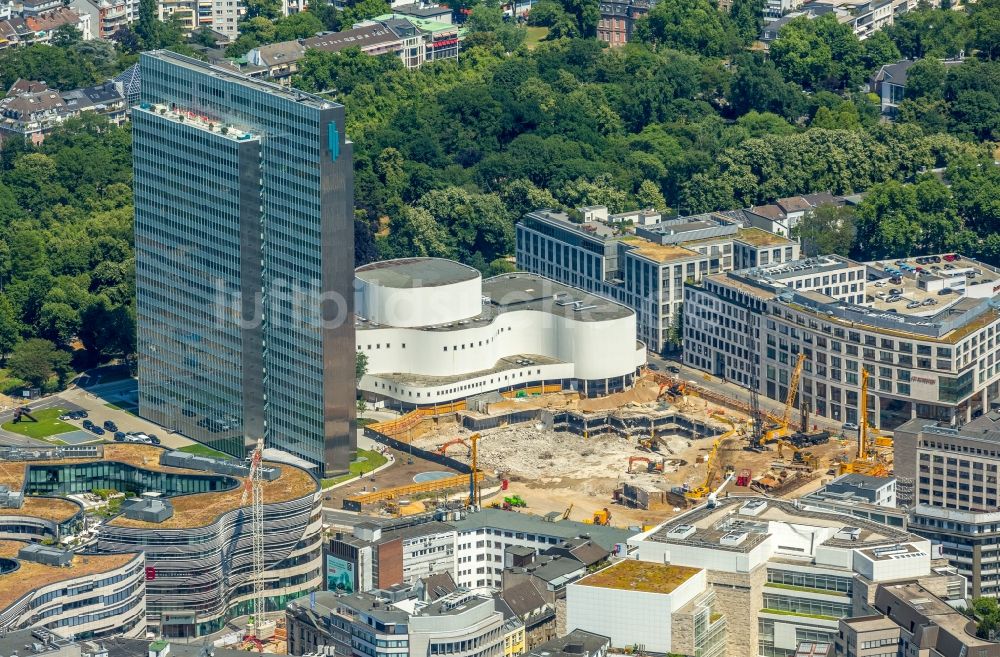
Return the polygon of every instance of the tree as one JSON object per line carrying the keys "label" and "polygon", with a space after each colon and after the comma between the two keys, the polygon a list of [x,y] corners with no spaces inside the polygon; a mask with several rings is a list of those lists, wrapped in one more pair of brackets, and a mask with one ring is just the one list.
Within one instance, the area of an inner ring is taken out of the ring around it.
{"label": "tree", "polygon": [[357,417],[359,420],[364,418],[364,416],[368,409],[366,401],[363,396],[359,395],[356,402]]}
{"label": "tree", "polygon": [[718,10],[709,0],[692,0],[688,2],[660,2],[644,17],[638,21],[635,29],[638,40],[687,52],[712,56],[723,56],[737,51],[742,40],[727,14]]}
{"label": "tree", "polygon": [[809,257],[828,254],[848,255],[855,240],[856,230],[856,218],[853,208],[849,206],[838,206],[831,204],[822,204],[802,218],[794,231],[802,243],[803,253]]}
{"label": "tree", "polygon": [[731,21],[737,34],[744,45],[749,45],[759,38],[763,27],[763,11],[766,4],[764,0],[734,0],[730,12]]}
{"label": "tree", "polygon": [[50,302],[43,305],[40,312],[38,332],[39,336],[61,345],[68,344],[76,334],[80,326],[80,314],[68,304],[57,302]]}
{"label": "tree", "polygon": [[816,18],[798,17],[781,28],[778,38],[771,44],[770,53],[778,69],[786,79],[814,89],[822,88],[837,89],[856,86],[864,80],[865,75],[863,46],[849,25],[840,23],[833,14],[826,14]]}
{"label": "tree", "polygon": [[971,33],[971,45],[979,50],[981,55],[991,60],[1000,58],[1000,2],[996,0],[981,0],[972,6],[969,26]]}
{"label": "tree", "polygon": [[736,72],[730,86],[729,100],[735,112],[741,115],[750,111],[771,112],[791,121],[797,120],[804,110],[805,98],[800,87],[790,83],[786,83],[773,61],[756,54],[746,54],[735,58]]}
{"label": "tree", "polygon": [[92,353],[99,363],[118,357],[126,357],[135,352],[136,348],[135,337],[135,319],[133,311],[128,307],[112,305],[105,295],[99,295],[80,313],[80,322],[79,337],[85,348]]}
{"label": "tree", "polygon": [[361,351],[357,351],[356,356],[356,368],[355,373],[357,382],[367,373],[367,367],[368,359],[366,354]]}
{"label": "tree", "polygon": [[17,345],[8,360],[8,367],[13,375],[26,381],[34,387],[41,387],[54,375],[58,375],[60,388],[64,385],[66,377],[70,370],[70,357],[68,353],[57,349],[53,343],[47,340],[36,338],[25,341]]}
{"label": "tree", "polygon": [[348,29],[356,23],[371,19],[380,15],[391,13],[391,9],[389,3],[384,0],[359,0],[359,1],[344,8],[340,15],[341,29]]}
{"label": "tree", "polygon": [[50,41],[51,45],[61,47],[66,47],[82,41],[83,37],[82,33],[75,25],[69,24],[64,24],[54,30]]}
{"label": "tree", "polygon": [[282,13],[282,5],[281,0],[246,0],[245,4],[246,8],[245,20],[250,20],[257,17],[273,20],[279,18]]}
{"label": "tree", "polygon": [[21,326],[18,320],[13,306],[5,294],[0,294],[0,359],[6,359],[7,355],[14,349],[21,339]]}
{"label": "tree", "polygon": [[947,71],[943,63],[936,58],[928,58],[917,61],[908,69],[905,90],[906,97],[910,99],[925,99],[934,100],[942,98],[944,83]]}
{"label": "tree", "polygon": [[902,56],[911,59],[918,59],[926,57],[954,57],[968,49],[968,43],[971,37],[968,25],[968,18],[965,12],[925,7],[900,15],[886,30],[887,35],[897,46]]}
{"label": "tree", "polygon": [[636,194],[636,198],[641,208],[651,208],[659,211],[663,211],[667,210],[667,203],[659,187],[653,182],[645,179],[640,185],[639,189]]}
{"label": "tree", "polygon": [[336,31],[340,29],[340,22],[336,8],[333,5],[329,0],[314,0],[309,2],[308,11],[317,17],[324,26],[325,30]]}
{"label": "tree", "polygon": [[869,36],[863,43],[863,57],[865,66],[869,71],[873,71],[882,65],[898,61],[901,57],[900,51],[884,30],[879,30]]}
{"label": "tree", "polygon": [[325,27],[319,17],[308,10],[292,14],[275,22],[276,37],[277,42],[308,38],[314,36],[318,33],[324,31]]}

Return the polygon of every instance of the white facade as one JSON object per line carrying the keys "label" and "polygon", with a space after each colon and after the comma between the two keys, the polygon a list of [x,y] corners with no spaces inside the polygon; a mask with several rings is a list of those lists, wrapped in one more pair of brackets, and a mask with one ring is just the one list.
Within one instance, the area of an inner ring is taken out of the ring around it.
{"label": "white facade", "polygon": [[[357,350],[367,356],[367,372],[358,387],[372,397],[418,406],[448,403],[478,394],[553,383],[584,392],[602,392],[629,387],[638,368],[645,364],[645,346],[636,342],[635,315],[628,309],[537,276],[512,273],[483,282],[476,271],[454,262],[432,259],[415,259],[364,266],[357,271]],[[433,274],[436,269],[438,279],[419,279],[418,273]]]}
{"label": "white facade", "polygon": [[669,593],[657,593],[638,590],[594,586],[587,584],[587,578],[567,585],[566,596],[566,628],[579,628],[609,637],[614,648],[641,644],[647,651],[661,653],[672,653],[672,618],[673,614],[702,594],[707,587],[705,570],[700,570]]}

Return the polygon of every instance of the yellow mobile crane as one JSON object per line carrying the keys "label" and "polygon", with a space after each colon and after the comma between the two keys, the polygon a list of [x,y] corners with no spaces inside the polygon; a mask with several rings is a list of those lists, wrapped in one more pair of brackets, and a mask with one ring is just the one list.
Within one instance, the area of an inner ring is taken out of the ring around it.
{"label": "yellow mobile crane", "polygon": [[[868,387],[869,373],[862,366],[860,390],[860,411],[858,449],[854,460],[841,464],[839,470],[840,474],[851,473],[867,474],[873,476],[883,477],[889,474],[888,469],[875,448],[881,436],[868,422]],[[869,444],[869,431],[876,438]]]}
{"label": "yellow mobile crane", "polygon": [[[805,354],[800,352],[790,380],[783,413],[781,421],[777,427],[767,432],[764,437],[760,442],[761,446],[767,443],[782,439],[789,435],[792,431],[791,423],[795,400],[797,396],[805,359]],[[803,426],[803,430],[807,429]]]}

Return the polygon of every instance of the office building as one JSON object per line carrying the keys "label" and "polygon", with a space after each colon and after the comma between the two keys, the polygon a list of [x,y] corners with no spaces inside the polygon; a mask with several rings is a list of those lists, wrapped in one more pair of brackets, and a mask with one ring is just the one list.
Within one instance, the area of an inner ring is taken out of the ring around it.
{"label": "office building", "polygon": [[808,508],[842,513],[898,528],[906,529],[908,514],[905,509],[897,507],[897,479],[890,477],[877,477],[861,474],[851,473],[842,475],[822,487],[799,498],[799,502]]}
{"label": "office building", "polygon": [[877,614],[841,620],[836,645],[836,654],[840,657],[878,657],[898,654],[916,657],[997,657],[1000,653],[1000,643],[976,637],[976,623],[963,613],[947,603],[918,583],[910,582],[878,587],[874,604]]}
{"label": "office building", "polygon": [[352,534],[337,533],[328,541],[325,565],[328,590],[350,592],[384,589],[403,584],[414,585],[420,580],[435,574],[446,573],[453,576],[455,569],[455,527],[443,522],[427,522],[399,528],[384,528],[372,522],[363,522],[356,525]]}
{"label": "office building", "polygon": [[824,256],[785,264],[714,275],[685,286],[684,360],[687,365],[746,386],[757,380],[760,393],[774,400],[786,400],[789,382],[800,352],[805,355],[798,401],[816,414],[840,422],[859,424],[859,380],[862,366],[869,373],[868,422],[878,428],[893,429],[913,417],[955,423],[967,422],[1000,401],[1000,361],[997,342],[1000,325],[1000,272],[995,268],[951,254],[906,261],[861,263],[838,256]]}
{"label": "office building", "polygon": [[[804,642],[833,643],[842,618],[873,614],[877,585],[915,581],[942,598],[965,599],[965,579],[931,558],[931,542],[902,530],[855,517],[805,508],[800,504],[773,499],[740,497],[721,499],[715,507],[701,506],[629,539],[631,555],[653,570],[589,582],[607,589],[636,611],[633,617],[651,619],[645,624],[629,622],[629,640],[648,645],[670,639],[672,652],[698,655],[697,646],[714,646],[713,624],[728,624],[723,653],[730,657],[786,657]],[[574,587],[588,584],[587,578],[569,586],[567,622],[574,624]],[[668,608],[673,610],[669,633],[663,626]],[[691,581],[705,582],[700,593]],[[656,604],[644,601],[647,595],[656,597]],[[584,611],[594,605],[584,599]],[[614,576],[616,565],[607,570]],[[658,609],[656,614],[642,611]]]}
{"label": "office building", "polygon": [[79,554],[34,543],[0,540],[0,639],[10,630],[37,628],[49,631],[60,637],[96,638],[120,635],[140,637],[145,635],[146,592],[143,554],[135,551],[109,555]]}
{"label": "office building", "polygon": [[[69,576],[109,562],[117,563],[141,548],[136,567],[142,579],[143,555],[146,568],[141,628],[129,636],[144,636],[147,622],[161,637],[191,638],[218,632],[231,620],[251,612],[252,539],[247,507],[240,504],[248,469],[244,462],[215,459],[140,444],[113,443],[89,448],[89,455],[81,448],[53,448],[40,455],[36,450],[9,450],[0,464],[11,489],[23,493],[25,513],[48,513],[53,496],[88,493],[93,489],[113,489],[137,498],[124,504],[120,512],[90,530],[88,548],[98,556],[74,561]],[[267,611],[278,611],[290,600],[320,587],[322,583],[322,526],[319,485],[308,471],[291,465],[264,462],[264,592]],[[111,614],[102,617],[115,628],[133,628]],[[101,614],[117,608],[115,599],[109,596]],[[8,511],[0,508],[0,519]],[[50,513],[67,513],[57,508]]]}
{"label": "office building", "polygon": [[286,627],[288,638],[288,653],[294,655],[319,654],[340,657],[367,657],[373,655],[430,655],[447,654],[459,657],[503,657],[506,633],[504,614],[491,596],[471,591],[459,590],[432,601],[419,597],[409,588],[389,591],[376,590],[368,593],[338,594],[319,592],[309,598],[293,602],[286,609]]}
{"label": "office building", "polygon": [[132,110],[134,175],[140,415],[226,453],[242,458],[246,441],[265,436],[267,447],[279,449],[329,474],[346,472],[354,454],[355,430],[353,291],[353,183],[351,143],[344,136],[344,107],[320,98],[247,78],[234,72],[161,50],[141,55],[142,102]]}
{"label": "office building", "polygon": [[908,422],[897,428],[894,435],[894,469],[900,481],[900,502],[910,510],[910,530],[933,541],[952,565],[969,579],[972,597],[1000,595],[1000,534],[997,524],[1000,519],[1000,498],[997,481],[1000,459],[1000,413],[993,411],[960,428],[919,419]]}
{"label": "office building", "polygon": [[549,210],[540,210],[527,214],[516,228],[516,261],[519,268],[621,303],[635,311],[638,337],[652,351],[663,351],[671,337],[680,337],[676,323],[683,297],[683,285],[686,280],[697,281],[708,275],[747,267],[789,262],[799,257],[799,243],[754,227],[745,227],[746,217],[742,211],[709,214],[665,220],[658,212],[648,211],[609,215],[605,207],[580,208],[573,215]]}
{"label": "office building", "polygon": [[603,657],[607,655],[610,644],[610,638],[579,629],[574,629],[566,635],[538,645],[528,653],[529,657]]}
{"label": "office building", "polygon": [[574,390],[590,397],[628,389],[646,360],[644,345],[636,341],[635,313],[622,305],[537,275],[521,273],[504,274],[484,281],[477,270],[453,261],[431,258],[411,258],[370,263],[356,270],[357,351],[367,356],[367,372],[357,387],[372,401],[400,408],[424,407],[453,403],[477,395],[522,390]]}
{"label": "office building", "polygon": [[450,522],[457,530],[456,564],[458,585],[469,588],[489,587],[498,588],[502,585],[505,551],[513,545],[541,552],[560,545],[569,539],[584,536],[609,553],[623,553],[625,542],[633,533],[625,529],[567,521],[552,522],[531,514],[512,513],[498,509],[486,508],[463,516]]}

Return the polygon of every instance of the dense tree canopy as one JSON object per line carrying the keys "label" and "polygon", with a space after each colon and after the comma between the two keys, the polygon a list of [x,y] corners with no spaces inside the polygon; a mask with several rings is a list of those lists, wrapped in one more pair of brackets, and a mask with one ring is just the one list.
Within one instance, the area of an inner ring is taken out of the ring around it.
{"label": "dense tree canopy", "polygon": [[[760,29],[761,0],[736,0],[729,15],[707,0],[659,4],[637,25],[633,44],[610,49],[593,37],[600,16],[596,0],[540,0],[528,21],[547,37],[528,46],[526,27],[504,17],[496,0],[466,0],[454,6],[470,9],[466,44],[458,61],[436,61],[409,71],[393,56],[370,57],[353,48],[336,53],[308,51],[293,84],[346,105],[349,134],[355,145],[356,257],[359,264],[379,258],[426,255],[458,258],[489,275],[509,270],[516,221],[530,209],[602,204],[616,211],[648,206],[688,213],[769,203],[780,197],[811,192],[868,193],[856,209],[823,207],[799,228],[807,253],[831,251],[863,257],[892,257],[952,248],[1000,265],[1000,169],[993,164],[992,142],[1000,141],[1000,60],[996,45],[998,0],[981,0],[969,9],[912,11],[864,42],[831,17],[791,21],[772,44],[768,58],[749,48]],[[46,358],[82,346],[91,363],[128,356],[135,350],[130,149],[129,132],[92,115],[66,122],[38,147],[7,141],[0,152],[0,355],[56,375],[58,362],[42,368]],[[60,33],[58,45],[8,49],[0,53],[0,83],[40,77],[61,90],[101,81],[131,63],[140,48],[202,46],[203,34],[186,43],[176,24],[157,21],[153,0],[142,0],[138,24],[118,35],[118,48]],[[309,10],[283,19],[274,0],[253,0],[230,54],[239,55],[258,45],[344,27],[389,10],[384,0],[353,0],[341,12],[322,0],[311,1]],[[895,123],[883,122],[877,100],[862,87],[879,67],[903,56],[926,58],[911,68],[906,93]],[[964,51],[964,62],[937,61]]]}

